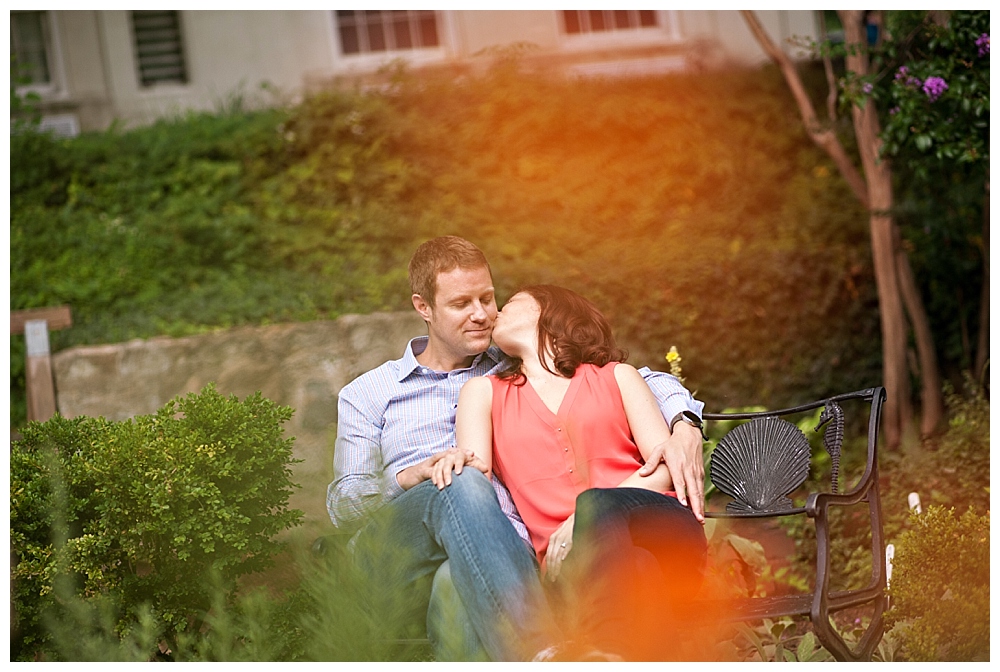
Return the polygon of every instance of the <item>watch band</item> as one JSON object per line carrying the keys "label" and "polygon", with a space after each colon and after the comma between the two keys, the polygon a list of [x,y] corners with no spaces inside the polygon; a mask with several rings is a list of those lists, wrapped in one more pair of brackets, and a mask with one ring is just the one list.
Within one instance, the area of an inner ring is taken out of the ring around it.
{"label": "watch band", "polygon": [[680,421],[690,425],[698,430],[702,434],[702,438],[707,441],[707,437],[704,432],[704,424],[701,418],[696,414],[688,409],[675,415],[668,425],[672,433],[677,422]]}

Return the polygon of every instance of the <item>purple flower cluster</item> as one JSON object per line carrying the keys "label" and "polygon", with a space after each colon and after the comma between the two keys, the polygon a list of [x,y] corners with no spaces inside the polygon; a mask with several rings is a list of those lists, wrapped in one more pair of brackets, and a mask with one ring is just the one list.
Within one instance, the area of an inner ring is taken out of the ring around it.
{"label": "purple flower cluster", "polygon": [[895,80],[902,83],[905,86],[919,87],[921,85],[921,81],[917,78],[909,74],[909,70],[907,66],[900,66],[895,76]]}
{"label": "purple flower cluster", "polygon": [[990,44],[989,33],[983,33],[977,39],[975,43],[978,48],[978,56],[982,57],[989,54]]}
{"label": "purple flower cluster", "polygon": [[931,102],[936,101],[948,88],[948,86],[944,79],[934,76],[927,78],[922,87],[923,92],[926,94]]}
{"label": "purple flower cluster", "polygon": [[874,88],[873,83],[867,82],[862,85],[862,90],[865,95],[873,93]]}

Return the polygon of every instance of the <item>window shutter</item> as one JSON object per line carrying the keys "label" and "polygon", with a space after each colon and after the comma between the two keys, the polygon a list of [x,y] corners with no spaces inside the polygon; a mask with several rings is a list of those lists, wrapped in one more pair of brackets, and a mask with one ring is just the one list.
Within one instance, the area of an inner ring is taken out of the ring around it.
{"label": "window shutter", "polygon": [[147,87],[160,83],[186,83],[187,79],[179,17],[178,11],[132,11],[132,17],[139,78],[142,86]]}

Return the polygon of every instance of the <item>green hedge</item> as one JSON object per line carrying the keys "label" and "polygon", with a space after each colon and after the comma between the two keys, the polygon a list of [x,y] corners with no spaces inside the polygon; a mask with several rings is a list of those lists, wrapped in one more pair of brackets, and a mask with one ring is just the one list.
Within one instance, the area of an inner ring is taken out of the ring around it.
{"label": "green hedge", "polygon": [[29,423],[11,449],[11,546],[17,562],[12,569],[14,618],[12,658],[30,658],[47,645],[46,618],[58,620],[60,607],[70,595],[109,603],[120,634],[130,631],[146,604],[154,620],[169,634],[192,628],[210,606],[213,591],[232,596],[237,577],[267,567],[280,546],[273,536],[299,522],[303,513],[287,508],[291,491],[292,440],[282,437],[282,426],[291,416],[291,408],[278,406],[257,393],[243,400],[222,397],[211,385],[200,393],[173,400],[156,413],[120,422],[83,417],[70,420],[57,416],[44,423]]}
{"label": "green hedge", "polygon": [[[672,344],[684,354],[690,383],[714,409],[759,402],[772,407],[877,383],[880,375],[878,314],[864,214],[824,154],[808,141],[787,88],[776,70],[667,75],[635,80],[563,80],[499,67],[480,77],[401,76],[379,93],[341,90],[317,93],[293,109],[226,115],[196,114],[128,131],[115,130],[62,141],[22,132],[11,138],[11,308],[15,309],[70,303],[75,326],[52,335],[54,348],[163,334],[180,335],[217,327],[335,317],[344,313],[409,308],[405,263],[419,241],[448,232],[480,244],[492,261],[502,299],[522,284],[543,281],[565,284],[593,298],[609,315],[636,363],[664,368],[663,356]],[[12,338],[13,424],[23,423],[23,337]]]}
{"label": "green hedge", "polygon": [[980,515],[972,508],[957,516],[955,509],[932,506],[920,515],[913,514],[912,528],[899,539],[889,593],[891,607],[887,614],[887,623],[899,639],[908,661],[990,661],[990,514]]}

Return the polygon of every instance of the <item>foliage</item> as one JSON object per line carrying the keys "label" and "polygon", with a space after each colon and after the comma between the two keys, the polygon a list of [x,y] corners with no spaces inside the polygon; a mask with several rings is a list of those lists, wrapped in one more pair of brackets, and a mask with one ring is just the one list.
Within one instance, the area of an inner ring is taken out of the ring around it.
{"label": "foliage", "polygon": [[31,83],[31,76],[23,72],[23,68],[18,64],[14,55],[12,53],[10,72],[10,105],[11,131],[12,135],[26,131],[36,130],[41,119],[41,115],[38,106],[42,99],[37,92],[28,90],[23,92],[18,90],[18,86],[23,86]]}
{"label": "foliage", "polygon": [[[736,405],[751,397],[771,404],[874,384],[879,366],[877,311],[863,216],[823,155],[809,143],[788,105],[777,73],[674,74],[635,80],[567,80],[524,74],[511,65],[473,78],[400,75],[382,91],[320,91],[295,108],[248,113],[194,114],[127,131],[116,129],[63,141],[33,133],[11,138],[11,302],[13,310],[70,303],[75,326],[52,334],[53,349],[239,325],[336,317],[345,312],[408,309],[405,263],[419,241],[443,233],[461,234],[479,244],[490,257],[502,299],[522,284],[548,280],[580,290],[604,308],[637,364],[664,365],[658,343],[671,342],[698,364],[685,371],[711,406]],[[24,407],[20,336],[12,338],[14,412]]]}
{"label": "foliage", "polygon": [[[907,499],[910,492],[917,492],[925,508],[932,506],[989,511],[990,444],[989,439],[989,401],[978,384],[969,378],[963,394],[948,385],[944,389],[949,418],[949,427],[944,433],[900,452],[880,451],[879,477],[884,539],[898,548],[919,518],[911,516]],[[853,507],[833,507],[830,512],[832,534],[829,549],[833,571],[830,579],[835,590],[867,585],[874,562],[882,562],[883,558],[872,558],[866,505]],[[804,580],[813,575],[816,561],[816,543],[812,524],[795,517],[789,517],[781,522],[795,542],[795,553],[792,559],[794,575]],[[842,468],[843,478],[849,481],[859,476],[864,465],[859,458],[865,451],[844,446]],[[900,619],[896,631],[888,633],[885,655],[909,656],[904,622]],[[827,474],[817,472],[809,477],[812,481],[829,478]]]}
{"label": "foliage", "polygon": [[971,336],[981,321],[979,305],[985,267],[988,263],[984,229],[988,220],[989,118],[989,11],[944,11],[884,11],[886,39],[869,48],[874,73],[864,80],[844,80],[842,101],[876,105],[882,125],[883,155],[893,163],[894,214],[903,234],[902,244],[908,253],[929,317],[938,358],[946,375],[958,382],[958,371],[971,369],[975,360]]}
{"label": "foliage", "polygon": [[70,420],[57,416],[44,423],[28,423],[22,439],[11,444],[11,545],[17,560],[12,573],[17,636],[12,657],[25,658],[44,648],[47,638],[42,623],[46,614],[58,609],[57,582],[70,581],[69,592],[86,600],[105,600],[114,614],[116,631],[125,635],[136,625],[141,605],[151,603],[151,617],[171,635],[194,626],[197,618],[210,606],[211,580],[219,581],[224,595],[230,595],[239,576],[265,568],[279,547],[273,535],[299,523],[302,513],[287,508],[291,490],[292,439],[283,439],[281,425],[291,417],[291,408],[277,406],[257,393],[243,400],[222,397],[211,384],[200,393],[174,399],[154,414],[120,422],[83,417]]}
{"label": "foliage", "polygon": [[[50,638],[44,658],[55,661],[124,661],[169,660],[180,662],[426,661],[432,659],[426,642],[393,640],[401,634],[401,624],[388,617],[373,618],[365,603],[368,587],[346,554],[325,558],[316,557],[298,546],[281,558],[295,568],[295,583],[280,591],[273,586],[240,590],[235,596],[217,577],[205,581],[210,609],[204,614],[200,626],[177,633],[169,643],[164,639],[168,634],[163,622],[156,619],[148,603],[138,607],[136,624],[124,634],[116,626],[116,611],[109,601],[64,593],[44,623]],[[256,576],[267,582],[268,574]]]}
{"label": "foliage", "polygon": [[950,11],[944,24],[935,21],[929,12],[898,11],[887,13],[887,28],[895,39],[886,41],[884,53],[880,54],[882,83],[888,94],[886,104],[889,108],[883,131],[886,154],[906,161],[908,167],[925,180],[928,176],[927,167],[939,163],[989,163],[989,11]]}
{"label": "foliage", "polygon": [[911,514],[911,528],[898,539],[889,594],[891,607],[886,616],[887,625],[906,624],[899,629],[903,649],[910,661],[989,661],[990,627],[989,613],[990,555],[989,551],[990,531],[989,511],[979,516],[972,507],[959,516],[953,508],[932,506],[920,514]]}

